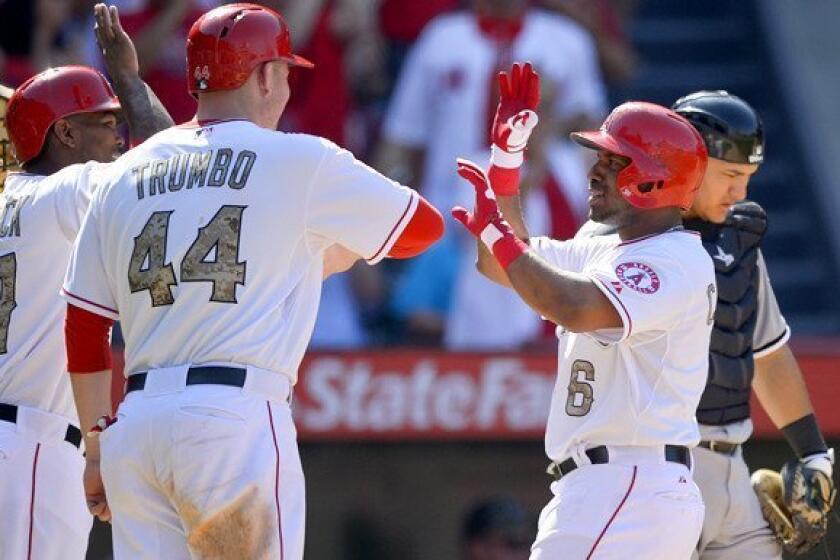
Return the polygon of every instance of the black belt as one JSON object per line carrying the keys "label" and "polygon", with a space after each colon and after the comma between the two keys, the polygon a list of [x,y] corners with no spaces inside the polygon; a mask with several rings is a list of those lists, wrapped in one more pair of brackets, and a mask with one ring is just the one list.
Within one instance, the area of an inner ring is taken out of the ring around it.
{"label": "black belt", "polygon": [[735,454],[741,444],[719,441],[708,441],[704,440],[699,443],[699,446],[710,450],[719,453],[731,456]]}
{"label": "black belt", "polygon": [[[666,461],[682,464],[688,468],[691,468],[691,457],[689,449],[685,446],[671,445],[665,445],[664,453]],[[576,469],[579,465],[571,457],[561,462],[552,462],[545,471],[556,480],[558,480]],[[609,452],[607,446],[598,446],[586,450],[585,453],[592,464],[602,464],[609,463]]]}
{"label": "black belt", "polygon": [[[191,385],[210,384],[232,386],[240,388],[244,386],[246,377],[246,369],[242,368],[238,368],[217,366],[198,366],[189,368],[186,380],[186,385]],[[146,382],[147,372],[139,372],[128,376],[126,383],[126,393],[139,390],[143,390]]]}
{"label": "black belt", "polygon": [[[0,421],[4,421],[12,423],[17,423],[18,406],[0,403]],[[64,438],[65,441],[79,448],[82,439],[80,429],[68,423]]]}

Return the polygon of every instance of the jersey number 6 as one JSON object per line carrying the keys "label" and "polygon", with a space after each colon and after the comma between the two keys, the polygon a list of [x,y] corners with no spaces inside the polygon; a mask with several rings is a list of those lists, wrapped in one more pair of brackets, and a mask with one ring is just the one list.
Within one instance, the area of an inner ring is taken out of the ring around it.
{"label": "jersey number 6", "polygon": [[[180,278],[182,282],[212,282],[213,286],[210,301],[226,303],[236,303],[236,284],[245,284],[246,262],[238,261],[242,216],[245,206],[224,205],[205,226],[199,228],[197,237],[185,254],[180,267]],[[138,236],[134,238],[134,247],[129,264],[128,283],[132,293],[148,290],[154,307],[174,304],[171,287],[178,285],[172,262],[165,263],[166,248],[170,218],[174,210],[154,212],[149,219]]]}
{"label": "jersey number 6", "polygon": [[[572,365],[570,381],[568,387],[568,396],[565,409],[566,413],[571,416],[584,416],[590,411],[594,398],[594,393],[592,385],[588,382],[594,381],[595,374],[593,364],[585,360],[575,360]],[[580,379],[580,374],[583,374],[583,380]]]}

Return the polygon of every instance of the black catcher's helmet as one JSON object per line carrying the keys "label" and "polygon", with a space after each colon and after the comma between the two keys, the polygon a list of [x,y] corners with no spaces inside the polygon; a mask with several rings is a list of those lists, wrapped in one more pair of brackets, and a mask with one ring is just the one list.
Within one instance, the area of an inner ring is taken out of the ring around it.
{"label": "black catcher's helmet", "polygon": [[705,142],[709,157],[723,160],[734,163],[761,164],[764,156],[764,138],[762,122],[755,110],[742,99],[723,90],[696,92],[678,99],[672,106],[672,110],[687,119],[699,131]]}

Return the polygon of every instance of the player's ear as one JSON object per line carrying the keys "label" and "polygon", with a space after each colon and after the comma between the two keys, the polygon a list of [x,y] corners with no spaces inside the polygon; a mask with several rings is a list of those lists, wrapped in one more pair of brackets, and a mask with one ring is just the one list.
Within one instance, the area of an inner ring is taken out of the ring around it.
{"label": "player's ear", "polygon": [[55,122],[52,128],[52,134],[59,143],[69,148],[76,148],[79,142],[78,131],[74,129],[72,123],[66,119],[60,119]]}
{"label": "player's ear", "polygon": [[273,70],[272,65],[267,62],[263,62],[254,70],[257,75],[257,84],[261,98],[269,95],[273,88]]}

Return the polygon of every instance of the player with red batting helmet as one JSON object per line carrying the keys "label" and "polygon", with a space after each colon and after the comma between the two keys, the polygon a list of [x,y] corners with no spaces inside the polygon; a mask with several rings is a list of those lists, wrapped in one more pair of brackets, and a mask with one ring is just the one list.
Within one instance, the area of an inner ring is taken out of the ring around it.
{"label": "player with red batting helmet", "polygon": [[520,122],[537,104],[529,93],[538,77],[529,67],[514,67],[503,90],[493,133],[495,146],[489,178],[476,165],[461,161],[458,172],[476,188],[475,211],[456,208],[452,212],[479,241],[479,270],[489,278],[516,291],[534,310],[558,325],[559,365],[545,439],[554,496],[541,514],[532,560],[602,558],[689,558],[700,534],[704,509],[700,492],[691,477],[691,448],[700,440],[694,413],[705,382],[715,285],[713,266],[697,235],[684,231],[679,211],[690,206],[706,167],[707,154],[701,137],[686,120],[662,106],[636,101],[615,108],[598,131],[572,133],[572,140],[595,151],[598,157],[588,173],[590,218],[616,227],[617,235],[561,242],[546,238],[530,238],[519,208],[517,169],[523,158],[515,156],[503,134],[511,128],[527,132]]}
{"label": "player with red batting helmet", "polygon": [[[78,417],[66,368],[63,329],[66,305],[56,299],[77,233],[100,178],[123,147],[116,128],[120,114],[127,118],[133,142],[173,123],[139,77],[133,45],[121,28],[116,11],[99,4],[95,9],[98,37],[119,98],[99,71],[84,66],[68,66],[49,69],[27,80],[10,97],[5,118],[12,151],[24,171],[9,173],[0,202],[0,283],[0,508],[3,512],[4,535],[0,542],[0,558],[84,559],[92,520],[85,502],[82,480],[84,466]],[[95,360],[96,364],[109,360],[105,350]]]}
{"label": "player with red batting helmet", "polygon": [[125,333],[127,393],[115,423],[105,428],[88,453],[86,489],[95,512],[111,508],[115,558],[302,558],[305,514],[304,482],[289,403],[299,366],[314,325],[323,277],[363,258],[371,265],[386,257],[406,258],[420,253],[443,234],[443,217],[414,191],[380,175],[331,142],[317,137],[275,131],[290,94],[289,68],[313,66],[291,50],[288,26],[277,12],[253,4],[231,4],[207,12],[192,26],[187,43],[189,89],[199,100],[196,120],[157,135],[121,158],[92,203],[69,267],[63,293],[68,302],[68,362],[83,426],[92,426],[99,415],[108,415],[109,371],[88,373],[84,363],[104,350],[108,321],[119,319]]}

